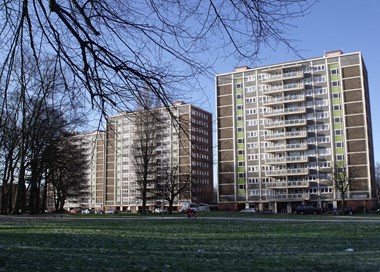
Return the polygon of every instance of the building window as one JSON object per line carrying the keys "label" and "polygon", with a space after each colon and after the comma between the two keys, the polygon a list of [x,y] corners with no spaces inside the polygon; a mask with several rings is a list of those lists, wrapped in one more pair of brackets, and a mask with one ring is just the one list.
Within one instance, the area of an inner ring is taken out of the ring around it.
{"label": "building window", "polygon": [[339,81],[332,81],[331,83],[333,88],[334,87],[335,87],[340,85]]}
{"label": "building window", "polygon": [[329,117],[329,113],[327,112],[320,112],[322,113],[317,113],[316,116],[317,120],[318,119],[328,118]]}
{"label": "building window", "polygon": [[312,96],[313,94],[313,90],[306,90],[305,92],[305,96]]}
{"label": "building window", "polygon": [[330,73],[333,75],[339,74],[338,73],[338,69],[333,69],[329,71],[331,72]]}
{"label": "building window", "polygon": [[245,185],[243,184],[239,184],[238,186],[239,190],[245,190]]}
{"label": "building window", "polygon": [[326,148],[322,148],[318,150],[319,157],[320,156],[325,156],[330,155],[330,149]]}
{"label": "building window", "polygon": [[238,138],[237,143],[239,144],[243,144],[244,143],[244,139],[242,138]]}
{"label": "building window", "polygon": [[330,168],[331,165],[330,162],[321,162],[320,164],[319,162],[319,166],[322,168]]}
{"label": "building window", "polygon": [[247,109],[246,112],[247,115],[251,115],[256,113],[256,109]]}
{"label": "building window", "polygon": [[333,93],[332,96],[334,99],[340,98],[340,93]]}
{"label": "building window", "polygon": [[309,188],[309,193],[312,194],[316,194],[317,192],[317,188]]}
{"label": "building window", "polygon": [[247,120],[247,126],[256,126],[257,124],[257,120]]}
{"label": "building window", "polygon": [[251,104],[256,102],[256,98],[247,98],[246,100],[246,104]]}
{"label": "building window", "polygon": [[243,97],[243,95],[241,94],[237,94],[236,97],[236,99],[242,99]]}
{"label": "building window", "polygon": [[330,142],[330,137],[326,136],[322,136],[324,137],[318,137],[317,139],[318,143],[326,143]]}
{"label": "building window", "polygon": [[243,121],[243,116],[237,116],[237,121]]}
{"label": "building window", "polygon": [[236,108],[238,110],[242,110],[243,108],[243,106],[241,105],[237,105]]}
{"label": "building window", "polygon": [[316,100],[315,103],[315,104],[317,107],[326,106],[328,105],[328,101],[324,99],[320,100]]}
{"label": "building window", "polygon": [[243,132],[244,131],[242,127],[238,127],[237,130],[237,132]]}
{"label": "building window", "polygon": [[244,155],[244,150],[238,150],[238,155]]}
{"label": "building window", "polygon": [[249,75],[251,76],[247,76],[246,79],[247,83],[249,81],[255,81],[255,75]]}
{"label": "building window", "polygon": [[343,146],[343,142],[336,142],[335,145],[337,148],[342,148]]}
{"label": "building window", "polygon": [[238,173],[238,178],[245,178],[245,173]]}
{"label": "building window", "polygon": [[256,89],[255,86],[249,86],[251,87],[246,87],[246,93],[255,92]]}
{"label": "building window", "polygon": [[326,77],[324,76],[316,76],[315,78],[314,76],[314,81],[315,83],[319,83],[326,82]]}
{"label": "building window", "polygon": [[325,69],[325,65],[315,65],[314,67],[313,65],[313,70],[316,71],[324,71]]}
{"label": "building window", "polygon": [[341,105],[334,105],[333,108],[334,111],[340,111],[341,109]]}
{"label": "building window", "polygon": [[344,159],[344,155],[337,155],[336,158],[337,161],[343,161]]}
{"label": "building window", "polygon": [[240,167],[244,167],[244,161],[238,161],[238,166]]}
{"label": "building window", "polygon": [[315,89],[314,91],[316,95],[322,95],[327,93],[327,88],[317,88],[319,89]]}
{"label": "building window", "polygon": [[342,118],[340,117],[334,117],[334,122],[337,123],[341,123],[342,122]]}

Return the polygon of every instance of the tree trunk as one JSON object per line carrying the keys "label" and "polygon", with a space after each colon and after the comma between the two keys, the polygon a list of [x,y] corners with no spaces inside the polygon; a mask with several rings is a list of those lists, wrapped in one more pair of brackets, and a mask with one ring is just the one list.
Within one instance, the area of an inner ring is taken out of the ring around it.
{"label": "tree trunk", "polygon": [[14,206],[12,214],[19,214],[25,212],[25,167],[24,165],[25,161],[23,157],[24,156],[20,156],[22,157],[20,164],[19,178],[18,181],[16,194]]}
{"label": "tree trunk", "polygon": [[9,176],[8,175],[8,163],[10,162],[5,162],[5,166],[3,175],[2,188],[2,198],[1,209],[1,213],[4,214],[6,210],[6,205],[7,201],[6,196],[6,191],[8,183],[7,180]]}
{"label": "tree trunk", "polygon": [[173,208],[174,198],[169,198],[167,199],[169,204],[169,209],[168,207],[169,211],[168,209],[169,214],[172,214],[173,210]]}
{"label": "tree trunk", "polygon": [[146,214],[146,210],[147,194],[147,182],[145,176],[144,178],[143,184],[142,199],[142,214],[144,215]]}
{"label": "tree trunk", "polygon": [[9,214],[13,212],[13,191],[14,175],[14,171],[13,169],[10,173],[9,187],[8,194],[8,212]]}
{"label": "tree trunk", "polygon": [[342,200],[341,209],[340,213],[343,214],[344,214],[345,210],[345,193],[343,192],[341,192],[341,198]]}
{"label": "tree trunk", "polygon": [[48,185],[47,176],[47,172],[45,169],[44,179],[45,181],[43,190],[42,201],[42,212],[44,212],[47,207],[47,191]]}

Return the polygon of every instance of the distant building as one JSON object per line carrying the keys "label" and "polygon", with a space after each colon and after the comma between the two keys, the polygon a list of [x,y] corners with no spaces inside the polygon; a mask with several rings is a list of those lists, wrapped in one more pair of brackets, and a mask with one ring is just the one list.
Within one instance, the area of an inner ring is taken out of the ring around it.
{"label": "distant building", "polygon": [[[212,114],[190,104],[178,102],[171,109],[170,114],[165,107],[151,110],[157,118],[157,122],[152,123],[151,129],[156,131],[156,143],[150,148],[154,148],[154,156],[150,165],[151,169],[148,177],[151,181],[148,190],[148,208],[153,209],[161,206],[162,198],[159,187],[164,176],[176,171],[176,178],[184,180],[189,183],[188,189],[179,195],[175,202],[175,208],[180,207],[182,202],[190,201],[196,203],[210,203],[213,199]],[[88,181],[90,193],[88,199],[82,199],[77,202],[67,202],[67,208],[82,207],[98,209],[107,209],[128,210],[134,212],[138,211],[142,204],[139,187],[137,182],[136,161],[134,155],[137,136],[141,137],[138,132],[135,116],[139,114],[138,112],[123,112],[115,116],[108,118],[106,131],[96,134],[86,134],[73,137],[73,139],[83,146],[83,152],[88,155]],[[166,200],[163,205],[168,206]]]}
{"label": "distant building", "polygon": [[346,196],[348,206],[355,208],[372,208],[375,200],[375,185],[373,148],[370,107],[367,73],[361,53],[344,54],[340,51],[328,52],[322,57],[273,65],[251,69],[247,67],[236,68],[233,72],[216,76],[217,110],[218,176],[218,195],[219,207],[227,209],[240,209],[244,207],[253,206],[261,210],[271,210],[275,212],[294,212],[296,205],[309,204],[323,208],[336,208],[339,203],[340,195],[331,182],[332,169],[337,165],[345,165],[350,174],[355,177]]}

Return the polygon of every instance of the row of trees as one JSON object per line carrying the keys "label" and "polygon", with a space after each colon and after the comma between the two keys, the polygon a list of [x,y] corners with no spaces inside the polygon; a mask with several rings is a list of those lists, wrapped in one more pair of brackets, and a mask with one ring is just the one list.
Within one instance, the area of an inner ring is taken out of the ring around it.
{"label": "row of trees", "polygon": [[[53,192],[50,201],[54,201],[57,210],[62,209],[66,198],[84,190],[77,190],[83,180],[84,174],[78,162],[83,159],[75,146],[71,145],[67,138],[71,130],[82,122],[82,118],[73,111],[73,100],[68,100],[64,98],[65,85],[57,69],[55,60],[49,60],[39,63],[39,69],[35,69],[36,65],[31,57],[29,62],[20,63],[20,71],[11,74],[10,80],[12,81],[13,91],[8,93],[0,99],[3,106],[0,117],[0,180],[1,189],[0,202],[1,213],[18,213],[28,211],[32,213],[42,212],[47,208],[48,193]],[[44,73],[42,78],[39,73]]]}

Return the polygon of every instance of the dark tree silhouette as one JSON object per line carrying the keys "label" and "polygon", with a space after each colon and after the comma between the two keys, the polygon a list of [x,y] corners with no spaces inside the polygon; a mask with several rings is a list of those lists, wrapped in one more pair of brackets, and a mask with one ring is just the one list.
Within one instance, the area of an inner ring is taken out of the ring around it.
{"label": "dark tree silhouette", "polygon": [[167,211],[172,214],[174,201],[182,194],[186,193],[190,196],[189,192],[191,188],[191,179],[190,168],[185,172],[180,173],[179,169],[180,169],[179,165],[169,165],[161,168],[159,175],[157,178],[157,185],[156,187],[157,197],[168,201],[169,206]]}
{"label": "dark tree silhouette", "polygon": [[65,203],[68,198],[79,198],[88,194],[87,186],[85,178],[85,166],[83,163],[84,159],[81,150],[81,146],[73,144],[69,137],[64,137],[52,144],[49,148],[48,154],[50,155],[47,165],[48,173],[47,178],[48,184],[50,184],[52,188],[54,203],[56,211],[63,211]]}

